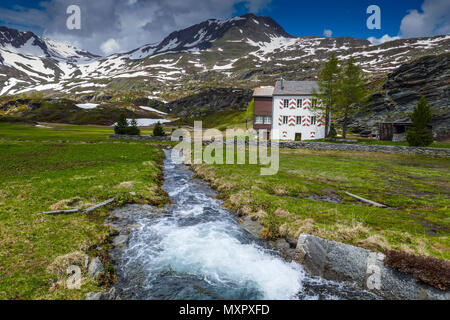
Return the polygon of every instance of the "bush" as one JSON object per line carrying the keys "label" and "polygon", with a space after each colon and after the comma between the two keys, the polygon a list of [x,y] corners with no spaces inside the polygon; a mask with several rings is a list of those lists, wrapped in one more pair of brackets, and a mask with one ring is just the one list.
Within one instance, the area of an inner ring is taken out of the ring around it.
{"label": "bush", "polygon": [[432,114],[431,109],[425,97],[422,96],[417,105],[414,109],[414,111],[411,115],[411,119],[413,124],[410,128],[409,126],[406,136],[407,141],[410,146],[423,147],[430,145],[433,141],[433,137],[432,132],[428,127],[429,124],[432,118]]}
{"label": "bush", "polygon": [[165,136],[165,133],[163,128],[160,122],[157,122],[154,127],[153,131],[153,135],[156,136]]}

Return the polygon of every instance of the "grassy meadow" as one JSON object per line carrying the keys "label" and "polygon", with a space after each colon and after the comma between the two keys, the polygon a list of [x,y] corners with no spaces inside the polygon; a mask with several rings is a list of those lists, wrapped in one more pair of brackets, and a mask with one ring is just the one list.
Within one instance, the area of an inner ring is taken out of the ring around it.
{"label": "grassy meadow", "polygon": [[[117,199],[115,205],[131,202],[146,203],[161,205],[167,201],[167,197],[160,187],[162,180],[161,165],[164,155],[160,147],[151,144],[119,141],[108,141],[107,137],[113,129],[103,127],[52,125],[55,129],[47,129],[28,125],[0,123],[0,299],[83,299],[88,291],[102,291],[114,278],[114,271],[108,263],[109,231],[104,225],[104,220],[109,214],[107,209],[101,209],[87,216],[82,213],[52,216],[39,214],[40,212],[77,207],[87,207],[113,197]],[[83,252],[91,256],[99,256],[106,265],[105,275],[97,282],[85,276],[81,290],[69,290],[58,282],[58,276],[49,272],[49,267],[59,257]]]}
{"label": "grassy meadow", "polygon": [[[449,259],[450,255],[449,233],[450,229],[450,162],[448,158],[377,153],[329,151],[316,151],[304,149],[296,150],[280,150],[280,168],[278,174],[271,176],[261,176],[259,165],[198,165],[193,167],[199,176],[207,180],[219,191],[227,206],[242,215],[247,215],[264,223],[263,236],[268,238],[285,236],[296,237],[301,233],[307,233],[379,251],[395,249],[421,255]],[[381,208],[370,206],[345,194],[346,191],[383,204],[390,208]]]}
{"label": "grassy meadow", "polygon": [[[115,196],[115,206],[131,202],[163,205],[169,199],[161,188],[162,178],[161,165],[164,155],[157,142],[109,140],[107,136],[113,132],[112,127],[51,124],[32,125],[0,123],[0,299],[84,299],[86,292],[103,291],[114,281],[114,270],[107,260],[112,233],[104,225],[104,219],[109,215],[108,208],[101,209],[87,216],[82,213],[51,216],[38,214],[44,211],[89,206]],[[217,188],[227,207],[261,221],[265,226],[262,235],[267,238],[296,237],[301,233],[308,233],[376,250],[396,249],[421,255],[450,259],[449,233],[450,229],[450,163],[449,158],[357,152],[303,150],[280,150],[280,170],[276,176],[260,176],[260,165],[198,165],[193,167],[197,174]],[[55,265],[80,253],[100,257],[106,266],[106,273],[97,281],[84,276],[81,290],[68,290],[59,275],[54,273]],[[372,207],[346,195],[345,191],[388,205],[386,209]]]}

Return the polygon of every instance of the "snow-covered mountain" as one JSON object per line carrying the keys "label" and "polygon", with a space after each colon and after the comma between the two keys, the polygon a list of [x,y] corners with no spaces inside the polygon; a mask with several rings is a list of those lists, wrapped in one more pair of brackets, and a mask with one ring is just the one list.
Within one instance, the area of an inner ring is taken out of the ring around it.
{"label": "snow-covered mountain", "polygon": [[78,49],[68,44],[51,40],[46,38],[42,38],[36,35],[32,32],[23,32],[2,26],[0,26],[0,48],[7,51],[14,53],[33,56],[50,58],[72,62],[86,61],[99,57],[86,51]]}
{"label": "snow-covered mountain", "polygon": [[450,35],[427,38],[401,39],[374,46],[366,39],[314,37],[293,37],[271,18],[249,14],[226,20],[208,20],[180,31],[173,32],[159,43],[145,45],[130,52],[103,57],[98,57],[70,46],[39,37],[30,32],[21,32],[0,26],[0,95],[17,94],[34,90],[69,96],[108,94],[112,91],[122,90],[126,91],[135,90],[145,91],[149,97],[169,99],[187,94],[197,87],[209,82],[242,87],[251,87],[261,84],[269,84],[281,76],[287,79],[314,80],[323,63],[333,51],[343,60],[353,57],[370,76],[382,76],[395,69],[400,65],[421,56],[446,52],[450,51]]}

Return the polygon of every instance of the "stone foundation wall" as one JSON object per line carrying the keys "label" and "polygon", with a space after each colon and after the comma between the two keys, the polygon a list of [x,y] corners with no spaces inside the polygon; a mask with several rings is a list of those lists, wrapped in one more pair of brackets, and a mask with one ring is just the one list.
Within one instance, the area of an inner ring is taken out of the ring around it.
{"label": "stone foundation wall", "polygon": [[303,265],[307,272],[315,276],[321,277],[329,280],[340,281],[351,283],[385,298],[390,299],[429,300],[450,300],[450,291],[442,291],[431,286],[417,282],[412,275],[396,271],[383,263],[384,257],[383,253],[372,252],[362,248],[333,241],[306,234],[301,234],[298,240],[295,256],[295,260]]}
{"label": "stone foundation wall", "polygon": [[122,135],[112,134],[108,137],[111,139],[123,139],[130,140],[149,141],[171,141],[171,137],[169,136],[163,136],[163,137],[147,135]]}
{"label": "stone foundation wall", "polygon": [[309,149],[318,150],[326,150],[349,151],[374,152],[392,153],[401,154],[418,154],[434,156],[439,156],[450,157],[450,149],[440,148],[433,148],[413,147],[401,146],[379,145],[370,145],[348,144],[327,143],[309,142],[280,142],[280,148],[295,149],[305,148]]}

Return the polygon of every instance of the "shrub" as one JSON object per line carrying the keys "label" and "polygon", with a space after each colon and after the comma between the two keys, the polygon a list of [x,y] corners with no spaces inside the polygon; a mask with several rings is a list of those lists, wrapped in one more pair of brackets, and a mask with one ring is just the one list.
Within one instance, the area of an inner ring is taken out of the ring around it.
{"label": "shrub", "polygon": [[411,119],[413,124],[410,128],[409,126],[406,136],[407,141],[410,146],[424,147],[430,145],[433,141],[433,136],[431,130],[427,127],[432,118],[432,113],[429,105],[425,97],[422,96],[414,110],[411,115]]}
{"label": "shrub", "polygon": [[153,131],[153,135],[156,136],[165,136],[165,133],[163,128],[160,122],[157,122],[154,127]]}

